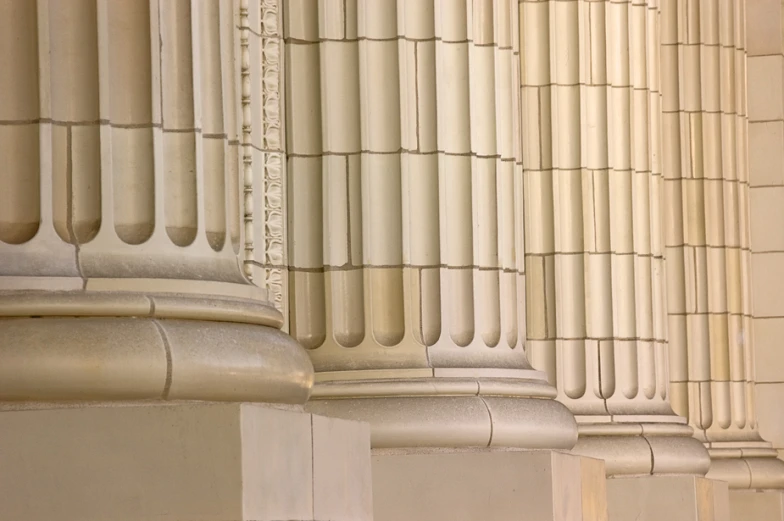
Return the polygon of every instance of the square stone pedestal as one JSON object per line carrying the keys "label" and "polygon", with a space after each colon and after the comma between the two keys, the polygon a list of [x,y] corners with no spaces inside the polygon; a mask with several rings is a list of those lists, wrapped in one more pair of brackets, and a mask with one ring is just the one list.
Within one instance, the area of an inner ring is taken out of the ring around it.
{"label": "square stone pedestal", "polygon": [[272,408],[255,404],[202,404],[135,405],[0,412],[0,521],[268,521],[289,520],[372,521],[372,509],[369,427],[365,424]]}
{"label": "square stone pedestal", "polygon": [[[727,483],[696,476],[643,476],[645,477],[612,478],[607,480],[607,494],[609,521],[730,521]],[[749,517],[750,521],[757,518]]]}
{"label": "square stone pedestal", "polygon": [[730,521],[784,521],[784,491],[778,490],[730,490],[729,494],[730,510]]}
{"label": "square stone pedestal", "polygon": [[473,452],[445,452],[433,453],[393,451],[374,451],[372,462],[373,486],[374,521],[607,521],[605,494],[605,470],[603,461],[554,451],[498,451],[482,450]]}

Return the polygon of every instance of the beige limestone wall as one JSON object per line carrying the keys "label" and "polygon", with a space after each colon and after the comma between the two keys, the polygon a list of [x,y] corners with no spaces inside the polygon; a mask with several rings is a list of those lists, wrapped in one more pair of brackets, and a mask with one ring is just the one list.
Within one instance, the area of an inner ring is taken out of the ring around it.
{"label": "beige limestone wall", "polygon": [[784,352],[781,347],[784,336],[784,8],[779,0],[756,0],[747,2],[747,16],[749,151],[749,168],[754,332],[757,410],[760,433],[784,456],[784,414],[781,409],[784,398]]}

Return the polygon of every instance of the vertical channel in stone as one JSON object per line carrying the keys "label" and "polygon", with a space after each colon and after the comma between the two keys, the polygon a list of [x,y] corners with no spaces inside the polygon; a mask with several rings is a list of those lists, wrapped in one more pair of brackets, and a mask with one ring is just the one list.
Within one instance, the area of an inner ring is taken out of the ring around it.
{"label": "vertical channel in stone", "polygon": [[646,7],[647,27],[647,61],[646,66],[648,79],[649,119],[649,135],[650,143],[648,152],[650,173],[650,196],[652,296],[654,358],[656,389],[659,399],[665,401],[669,399],[669,351],[667,337],[667,326],[668,320],[666,294],[667,281],[666,279],[664,210],[665,206],[663,172],[662,111],[661,48],[661,12],[658,0],[650,2]]}
{"label": "vertical channel in stone", "polygon": [[472,2],[472,10],[469,57],[470,82],[469,86],[470,102],[470,122],[473,207],[474,292],[473,311],[477,321],[477,331],[486,346],[497,346],[501,336],[499,271],[498,266],[498,230],[497,185],[496,99],[495,52],[496,44],[494,26],[493,1],[481,2]]}
{"label": "vertical channel in stone", "polygon": [[521,222],[516,218],[516,198],[522,199],[522,193],[518,194],[516,187],[521,185],[517,182],[515,173],[519,133],[519,107],[518,100],[519,76],[514,46],[517,39],[515,28],[518,18],[518,3],[513,0],[494,0],[495,68],[495,114],[497,154],[496,163],[496,189],[498,232],[498,258],[500,285],[500,327],[503,343],[512,348],[517,348],[520,331],[518,300],[524,303],[524,293],[519,293],[518,282],[522,279],[516,263],[517,256],[523,258],[523,252],[516,252],[516,239]]}
{"label": "vertical channel in stone", "polygon": [[610,198],[610,245],[613,253],[612,260],[613,331],[614,341],[615,377],[617,388],[627,400],[637,396],[639,389],[637,338],[637,294],[639,290],[635,283],[635,260],[637,256],[634,239],[632,164],[631,166],[631,102],[629,30],[629,3],[612,1],[607,4],[608,34],[607,58],[608,64],[608,80],[610,85],[609,118],[610,167],[609,176]]}
{"label": "vertical channel in stone", "polygon": [[361,119],[361,137],[363,156],[361,163],[363,242],[367,272],[370,320],[373,337],[381,346],[393,346],[401,341],[405,332],[402,261],[401,146],[400,90],[399,75],[400,65],[396,1],[386,0],[382,2],[360,2],[364,31],[359,46],[360,74],[360,98],[363,109]]}
{"label": "vertical channel in stone", "polygon": [[194,14],[191,0],[169,0],[160,3],[160,32],[163,117],[163,188],[166,194],[164,211],[166,230],[171,241],[178,246],[190,245],[196,238],[198,224],[197,201],[197,171],[194,90],[194,54],[192,33],[193,18],[198,16],[198,10]]}
{"label": "vertical channel in stone", "polygon": [[612,297],[612,252],[610,244],[609,185],[608,100],[606,2],[580,2],[581,80],[581,112],[585,120],[581,128],[583,177],[583,230],[585,243],[586,341],[587,351],[595,361],[590,364],[590,384],[595,398],[606,398],[612,396],[615,390],[613,335]]}
{"label": "vertical channel in stone", "polygon": [[289,261],[292,271],[290,278],[291,333],[306,349],[318,348],[326,338],[326,322],[323,244],[325,239],[323,234],[322,143],[322,112],[320,87],[319,12],[309,1],[293,1],[284,12],[286,30],[286,98],[288,162],[288,214],[290,218],[290,236]]}
{"label": "vertical channel in stone", "polygon": [[97,16],[95,0],[76,0],[67,3],[51,0],[48,3],[49,19],[57,22],[49,24],[51,97],[52,133],[52,159],[53,211],[55,230],[64,241],[76,244],[87,242],[97,234],[101,221],[101,199],[98,73]]}
{"label": "vertical channel in stone", "polygon": [[681,31],[679,25],[679,10],[676,2],[662,2],[661,84],[662,92],[662,127],[663,178],[665,207],[664,218],[667,264],[668,341],[670,348],[669,366],[672,405],[675,412],[691,419],[694,415],[690,412],[688,382],[693,370],[689,361],[689,328],[687,319],[684,216],[686,211],[683,174],[680,113],[680,46],[678,41]]}
{"label": "vertical channel in stone", "polygon": [[434,0],[406,0],[398,3],[399,19],[403,22],[398,31],[405,36],[399,40],[400,54],[402,173],[403,241],[403,261],[411,332],[418,343],[427,346],[434,344],[441,335],[441,305],[439,207],[439,163],[437,141],[436,53]]}
{"label": "vertical channel in stone", "polygon": [[728,428],[732,422],[730,376],[730,339],[734,336],[736,340],[741,330],[735,328],[728,309],[728,268],[727,248],[733,237],[726,233],[728,215],[737,204],[736,192],[737,184],[734,174],[723,153],[723,136],[728,130],[723,119],[721,97],[721,60],[720,9],[719,2],[712,2],[702,6],[701,17],[701,58],[702,62],[701,95],[703,103],[704,121],[703,125],[706,184],[707,253],[709,285],[708,300],[711,359],[712,399],[716,424],[722,428]]}
{"label": "vertical channel in stone", "polygon": [[655,25],[649,26],[649,7],[645,1],[637,0],[629,6],[629,31],[631,102],[631,140],[630,163],[632,182],[632,214],[634,245],[633,249],[636,322],[635,327],[639,390],[646,399],[655,397],[657,384],[656,344],[658,340],[654,331],[654,322],[659,318],[654,296],[654,292],[660,280],[655,276],[653,266],[656,247],[660,242],[656,232],[658,228],[655,220],[658,204],[652,186],[655,182],[651,168],[651,156],[657,152],[653,149],[657,144],[650,133],[651,121],[657,117],[650,111],[650,72],[649,63],[654,56],[649,55],[656,45],[649,45],[648,31],[656,31]]}
{"label": "vertical channel in stone", "polygon": [[102,149],[109,154],[107,165],[111,170],[113,224],[118,237],[127,244],[139,244],[144,242],[152,235],[155,224],[155,181],[153,141],[153,98],[151,31],[151,4],[146,1],[129,2],[106,2],[106,34],[108,38],[108,90],[106,94],[110,99],[106,116],[111,122],[109,146]]}
{"label": "vertical channel in stone", "polygon": [[327,274],[330,301],[327,306],[331,313],[331,327],[334,340],[343,347],[355,347],[365,338],[364,291],[362,260],[361,209],[359,51],[356,0],[347,0],[345,9],[328,0],[319,3],[319,21],[321,79],[322,145],[326,154],[323,159],[324,213],[324,263],[330,270]]}
{"label": "vertical channel in stone", "polygon": [[21,244],[33,238],[38,231],[40,220],[39,123],[39,75],[37,13],[36,2],[20,2],[16,0],[1,0],[0,5],[0,47],[4,50],[0,58],[0,123],[0,155],[3,159],[2,189],[0,193],[0,241],[12,244]]}
{"label": "vertical channel in stone", "polygon": [[466,346],[473,340],[475,332],[473,270],[473,246],[471,144],[469,57],[467,6],[472,5],[457,1],[440,0],[438,8],[441,37],[436,43],[438,64],[437,79],[438,148],[442,155],[439,162],[441,261],[445,268],[443,309],[445,326],[452,341],[459,346]]}
{"label": "vertical channel in stone", "polygon": [[[226,176],[226,208],[227,228],[231,244],[235,253],[239,253],[240,239],[240,222],[242,218],[240,210],[240,191],[239,187],[241,154],[240,147],[240,103],[238,99],[239,90],[240,68],[238,57],[239,37],[237,39],[234,24],[234,18],[238,8],[236,0],[219,2],[221,21],[220,27],[221,51],[220,57],[221,65],[222,96],[224,119],[224,129],[227,140],[225,170]],[[280,42],[281,48],[284,43]]]}
{"label": "vertical channel in stone", "polygon": [[526,319],[528,339],[528,357],[534,367],[546,371],[551,382],[557,385],[556,352],[556,317],[554,256],[555,250],[554,238],[553,175],[551,103],[550,31],[550,6],[548,2],[521,2],[520,7],[521,59],[521,91],[523,122],[522,128],[523,142],[522,154],[525,184],[525,271],[528,277],[526,287]]}
{"label": "vertical channel in stone", "polygon": [[[749,244],[743,241],[748,239],[748,184],[746,163],[747,159],[746,148],[744,100],[738,100],[738,77],[745,77],[745,60],[743,35],[737,30],[744,25],[743,14],[734,1],[722,0],[719,7],[720,76],[723,80],[720,86],[720,107],[722,122],[722,167],[724,179],[725,205],[724,225],[726,264],[729,381],[730,407],[733,426],[739,429],[750,427],[747,403],[753,388],[748,384],[754,380],[752,373],[747,379],[747,358],[753,355],[754,345],[751,324],[747,316],[751,314],[751,308],[744,309],[744,294],[749,293],[750,280],[744,280],[746,273],[743,266]],[[741,49],[740,60],[736,62],[739,47]]]}
{"label": "vertical channel in stone", "polygon": [[203,183],[200,191],[203,198],[205,230],[208,242],[215,251],[220,251],[224,246],[226,235],[226,171],[227,140],[223,101],[224,93],[222,80],[222,67],[231,67],[231,63],[227,62],[222,66],[223,44],[221,37],[221,25],[233,22],[222,17],[220,6],[221,0],[200,0],[192,5],[197,11],[193,17],[199,28],[199,75],[194,80],[199,83],[201,97],[201,135],[196,138],[201,140],[201,160],[203,171]]}
{"label": "vertical channel in stone", "polygon": [[732,356],[733,364],[731,372],[732,384],[738,393],[733,398],[734,409],[744,412],[735,420],[737,426],[757,430],[755,406],[755,349],[753,339],[751,279],[751,231],[750,215],[748,127],[748,118],[746,28],[746,2],[731,2],[731,7],[726,8],[734,13],[734,57],[735,73],[733,93],[735,101],[736,135],[735,141],[737,173],[739,229],[738,231],[740,266],[742,332],[734,341],[733,345],[737,346]]}
{"label": "vertical channel in stone", "polygon": [[551,33],[551,61],[554,65],[551,76],[553,94],[552,129],[553,185],[555,269],[556,289],[555,299],[556,313],[556,350],[560,363],[560,389],[571,399],[581,398],[586,391],[586,308],[584,270],[584,253],[581,139],[581,101],[579,79],[579,44],[578,1],[553,3],[553,22],[557,30]]}

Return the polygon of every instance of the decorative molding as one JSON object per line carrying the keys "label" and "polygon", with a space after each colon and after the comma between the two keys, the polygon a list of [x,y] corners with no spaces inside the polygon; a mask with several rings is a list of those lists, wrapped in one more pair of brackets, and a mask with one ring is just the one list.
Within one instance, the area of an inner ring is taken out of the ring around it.
{"label": "decorative molding", "polygon": [[250,35],[248,4],[250,0],[240,0],[240,38],[241,60],[241,102],[242,108],[243,192],[244,256],[244,270],[247,277],[252,280],[252,264],[249,262],[254,260],[253,206],[253,176],[252,153],[252,127],[250,59],[249,39]]}
{"label": "decorative molding", "polygon": [[282,48],[281,11],[280,0],[261,0],[261,45],[262,67],[261,86],[263,181],[264,257],[262,261],[265,275],[265,285],[268,292],[268,297],[280,311],[287,315],[285,257],[285,191],[286,187],[284,141],[282,115],[283,111],[282,86]]}

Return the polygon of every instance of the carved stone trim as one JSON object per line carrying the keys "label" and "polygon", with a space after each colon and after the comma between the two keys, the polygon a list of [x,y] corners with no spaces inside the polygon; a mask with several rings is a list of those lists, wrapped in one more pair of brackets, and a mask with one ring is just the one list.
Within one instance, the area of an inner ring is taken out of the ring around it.
{"label": "carved stone trim", "polygon": [[252,121],[251,98],[251,76],[249,40],[250,34],[248,0],[240,0],[240,41],[241,63],[242,148],[243,196],[244,253],[244,270],[247,277],[252,280],[252,271],[250,263],[254,258],[253,209],[253,177],[252,154]]}
{"label": "carved stone trim", "polygon": [[261,0],[261,82],[263,180],[264,257],[261,261],[264,267],[265,283],[269,299],[286,317],[287,313],[286,279],[285,192],[286,186],[283,123],[283,90],[282,15],[280,0]]}

